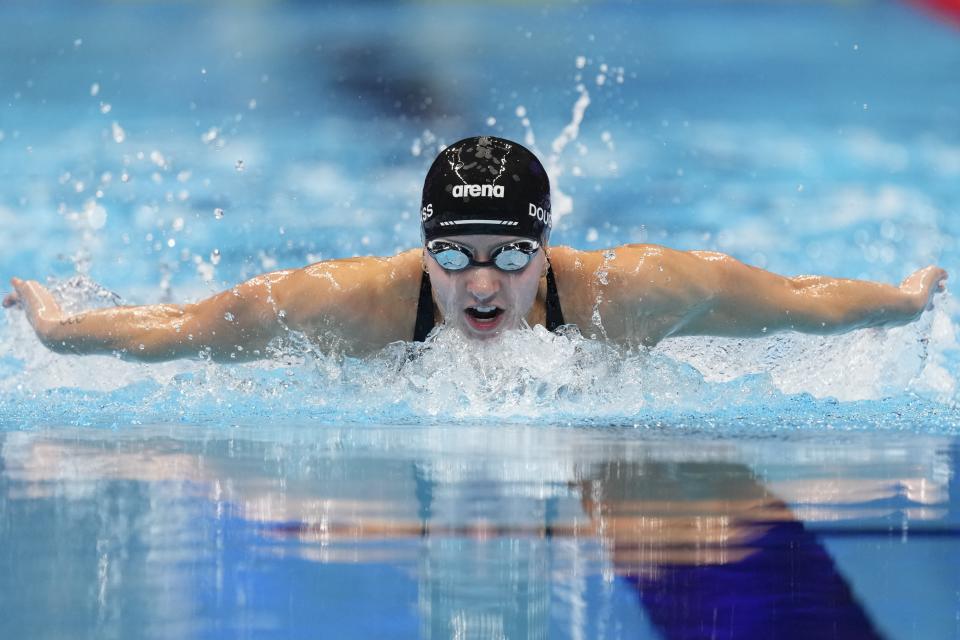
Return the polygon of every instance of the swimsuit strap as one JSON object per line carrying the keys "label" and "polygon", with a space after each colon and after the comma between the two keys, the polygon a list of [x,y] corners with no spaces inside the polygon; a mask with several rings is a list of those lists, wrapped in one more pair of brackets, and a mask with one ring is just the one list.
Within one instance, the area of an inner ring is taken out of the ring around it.
{"label": "swimsuit strap", "polygon": [[413,342],[424,342],[427,336],[435,325],[434,308],[434,304],[432,296],[432,288],[428,273],[425,270],[422,275]]}
{"label": "swimsuit strap", "polygon": [[[421,282],[413,342],[423,342],[435,325],[434,308],[431,283],[427,272],[423,272]],[[553,331],[565,324],[557,288],[555,275],[548,260],[546,306],[546,327],[549,331]]]}
{"label": "swimsuit strap", "polygon": [[547,284],[546,307],[546,327],[548,331],[554,332],[561,326],[565,324],[557,288],[555,276],[548,258]]}

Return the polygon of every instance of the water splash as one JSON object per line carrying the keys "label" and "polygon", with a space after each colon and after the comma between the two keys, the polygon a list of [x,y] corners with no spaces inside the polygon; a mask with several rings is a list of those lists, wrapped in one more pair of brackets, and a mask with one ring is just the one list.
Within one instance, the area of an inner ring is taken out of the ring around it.
{"label": "water splash", "polygon": [[[196,360],[145,365],[109,356],[63,356],[48,351],[39,344],[20,311],[6,311],[7,326],[0,336],[0,399],[0,411],[14,427],[60,423],[101,425],[167,422],[211,423],[276,421],[376,424],[487,423],[673,425],[718,433],[806,428],[847,428],[953,430],[960,424],[955,407],[958,346],[949,312],[956,305],[947,298],[915,324],[891,330],[864,330],[833,338],[787,334],[752,340],[689,338],[667,340],[654,349],[626,349],[583,337],[573,328],[554,335],[540,326],[508,333],[494,343],[474,343],[455,330],[441,329],[426,343],[394,343],[368,358],[347,357],[319,349],[317,343],[294,331],[271,343],[265,360],[241,364],[216,364],[201,352]],[[118,298],[86,281],[53,287],[70,307],[117,303]]]}

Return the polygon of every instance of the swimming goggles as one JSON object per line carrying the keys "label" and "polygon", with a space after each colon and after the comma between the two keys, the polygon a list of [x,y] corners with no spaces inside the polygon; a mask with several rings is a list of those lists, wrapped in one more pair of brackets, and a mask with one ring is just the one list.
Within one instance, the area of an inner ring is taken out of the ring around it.
{"label": "swimming goggles", "polygon": [[432,240],[426,244],[426,248],[441,267],[448,271],[460,271],[470,267],[480,267],[493,266],[502,271],[509,272],[515,272],[524,269],[530,262],[540,247],[538,242],[531,240],[525,240],[513,242],[501,246],[491,251],[491,259],[487,261],[477,261],[470,250],[458,244],[444,240]]}

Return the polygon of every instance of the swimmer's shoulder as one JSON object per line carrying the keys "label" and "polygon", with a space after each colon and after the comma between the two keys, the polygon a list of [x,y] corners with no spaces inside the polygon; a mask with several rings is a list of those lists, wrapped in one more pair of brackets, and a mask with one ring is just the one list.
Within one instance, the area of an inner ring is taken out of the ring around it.
{"label": "swimmer's shoulder", "polygon": [[280,296],[291,321],[307,330],[334,330],[356,346],[377,348],[395,340],[410,340],[415,321],[422,269],[421,249],[414,249],[387,257],[360,257],[330,260],[314,263],[286,273]]}
{"label": "swimmer's shoulder", "polygon": [[564,246],[551,247],[549,256],[558,280],[564,278],[570,286],[593,288],[598,281],[598,275],[603,275],[603,279],[611,283],[624,284],[634,281],[638,284],[669,285],[679,285],[686,275],[693,275],[690,270],[698,268],[700,263],[725,257],[721,254],[699,251],[691,252],[673,249],[658,244],[626,244],[615,247],[586,251]]}
{"label": "swimmer's shoulder", "polygon": [[655,244],[626,244],[616,247],[585,251],[561,246],[550,248],[550,260],[556,276],[558,289],[566,320],[583,328],[591,325],[596,305],[610,317],[622,315],[649,314],[675,314],[677,308],[689,306],[691,300],[702,299],[704,284],[701,272],[704,256]]}

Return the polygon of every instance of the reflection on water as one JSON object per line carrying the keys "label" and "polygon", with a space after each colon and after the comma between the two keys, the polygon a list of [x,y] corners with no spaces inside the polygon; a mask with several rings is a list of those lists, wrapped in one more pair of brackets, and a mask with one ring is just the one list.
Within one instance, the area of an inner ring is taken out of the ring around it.
{"label": "reflection on water", "polygon": [[948,438],[848,435],[840,442],[823,439],[711,441],[640,430],[527,427],[458,427],[207,429],[177,426],[107,431],[73,429],[3,433],[0,484],[0,631],[1,637],[213,637],[255,633],[267,637],[408,637],[436,638],[953,637],[959,632],[956,563],[960,556],[960,499],[957,484],[958,443]]}

